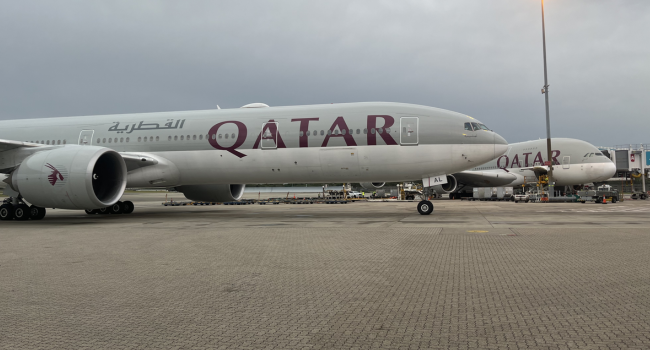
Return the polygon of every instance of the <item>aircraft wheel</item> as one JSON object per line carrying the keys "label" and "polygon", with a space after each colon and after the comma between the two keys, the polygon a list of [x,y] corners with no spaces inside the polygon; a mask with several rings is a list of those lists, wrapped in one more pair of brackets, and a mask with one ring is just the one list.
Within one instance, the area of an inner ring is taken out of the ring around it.
{"label": "aircraft wheel", "polygon": [[38,207],[34,205],[30,206],[30,218],[33,220],[40,220],[44,218],[46,214],[46,209],[41,207]]}
{"label": "aircraft wheel", "polygon": [[22,220],[20,221],[28,220],[30,217],[30,207],[25,204],[18,204],[14,209],[14,218],[17,220]]}
{"label": "aircraft wheel", "polygon": [[422,215],[430,215],[434,208],[432,203],[429,201],[422,201],[418,203],[417,208],[418,212]]}
{"label": "aircraft wheel", "polygon": [[120,201],[117,202],[108,208],[110,213],[113,214],[122,214],[123,212],[123,203]]}
{"label": "aircraft wheel", "polygon": [[125,201],[124,203],[123,201],[123,213],[126,214],[131,214],[134,210],[134,206],[133,202],[129,201]]}
{"label": "aircraft wheel", "polygon": [[100,214],[109,214],[110,212],[110,208],[106,207],[104,208],[97,209],[97,213]]}
{"label": "aircraft wheel", "polygon": [[0,220],[12,220],[14,216],[14,206],[11,204],[4,204],[0,206]]}
{"label": "aircraft wheel", "polygon": [[93,209],[91,210],[85,210],[86,214],[91,215],[97,214],[98,213],[98,209]]}

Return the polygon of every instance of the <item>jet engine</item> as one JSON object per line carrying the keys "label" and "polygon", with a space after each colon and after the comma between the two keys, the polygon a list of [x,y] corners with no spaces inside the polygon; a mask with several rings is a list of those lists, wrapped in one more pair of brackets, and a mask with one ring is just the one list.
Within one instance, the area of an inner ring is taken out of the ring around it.
{"label": "jet engine", "polygon": [[454,192],[457,188],[458,183],[456,179],[453,175],[447,175],[447,183],[442,185],[436,185],[431,187],[436,193],[441,194],[446,194]]}
{"label": "jet engine", "polygon": [[381,188],[385,185],[385,182],[369,182],[365,183],[360,183],[361,187],[368,190],[373,190]]}
{"label": "jet engine", "polygon": [[208,184],[206,185],[188,185],[176,187],[176,190],[183,193],[185,197],[193,201],[214,202],[228,202],[240,200],[244,193],[245,185],[243,184]]}
{"label": "jet engine", "polygon": [[121,197],[126,187],[127,169],[124,161],[118,152],[105,148],[94,146],[70,146],[61,148],[39,152],[27,157],[10,176],[10,186],[27,201],[35,206],[42,207],[68,209],[96,209],[108,207],[116,203]]}

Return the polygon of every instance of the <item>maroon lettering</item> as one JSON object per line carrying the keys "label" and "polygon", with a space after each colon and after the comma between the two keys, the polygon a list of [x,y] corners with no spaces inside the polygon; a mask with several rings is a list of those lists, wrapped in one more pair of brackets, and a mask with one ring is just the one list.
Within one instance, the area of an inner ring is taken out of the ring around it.
{"label": "maroon lettering", "polygon": [[[509,157],[507,155],[503,155],[499,157],[497,161],[497,167],[501,169],[504,169],[508,166],[509,162]],[[501,159],[504,158],[505,156],[505,165],[501,166]]]}
{"label": "maroon lettering", "polygon": [[552,153],[553,164],[559,164],[558,160],[557,159],[561,153],[560,150],[553,150]]}
{"label": "maroon lettering", "polygon": [[265,123],[262,130],[256,139],[254,144],[253,149],[257,149],[259,147],[263,134],[268,130],[271,136],[269,139],[273,139],[274,142],[277,148],[287,148],[283,141],[279,132],[278,133],[278,128],[276,122],[272,119]]}
{"label": "maroon lettering", "polygon": [[543,165],[544,163],[543,158],[541,152],[538,152],[534,160],[534,164],[536,164]]}
{"label": "maroon lettering", "polygon": [[300,134],[299,139],[299,147],[308,147],[308,142],[309,122],[312,121],[317,121],[320,119],[318,118],[298,118],[296,119],[292,119],[291,122],[300,121],[300,125],[299,130],[302,134]]}
{"label": "maroon lettering", "polygon": [[367,119],[367,145],[377,145],[376,136],[378,133],[387,145],[397,145],[397,142],[393,138],[388,132],[376,133],[378,132],[372,133],[371,130],[379,128],[376,126],[378,118],[382,118],[384,121],[382,128],[386,129],[392,127],[395,121],[393,117],[388,115],[369,115]]}
{"label": "maroon lettering", "polygon": [[[247,136],[247,129],[245,125],[241,122],[237,121],[226,121],[217,124],[212,127],[209,132],[210,137],[208,141],[209,141],[210,145],[216,149],[228,151],[229,152],[240,158],[246,157],[246,155],[236,150],[238,148],[244,143]],[[232,146],[226,147],[219,145],[216,135],[220,127],[229,123],[235,124],[238,128],[238,133],[237,138],[235,142]]]}
{"label": "maroon lettering", "polygon": [[[330,138],[333,137],[343,137],[345,141],[347,146],[357,146],[357,145],[352,135],[348,132],[349,129],[342,116],[338,116],[330,128],[329,131],[324,140],[321,147],[326,147]],[[337,126],[340,131],[339,135],[334,133]]]}
{"label": "maroon lettering", "polygon": [[529,165],[528,161],[528,157],[531,153],[532,155],[532,152],[528,153],[523,153],[524,156],[525,154],[525,166],[528,167]]}
{"label": "maroon lettering", "polygon": [[515,154],[514,158],[513,159],[511,164],[511,168],[514,168],[515,166],[520,167],[519,161],[518,154]]}

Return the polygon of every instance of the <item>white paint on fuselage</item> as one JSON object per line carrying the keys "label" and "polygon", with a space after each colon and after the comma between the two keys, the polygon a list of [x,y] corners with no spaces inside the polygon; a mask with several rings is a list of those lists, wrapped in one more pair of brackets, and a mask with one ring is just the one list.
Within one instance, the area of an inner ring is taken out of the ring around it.
{"label": "white paint on fuselage", "polygon": [[[556,160],[561,164],[555,164],[553,170],[554,179],[556,186],[569,186],[594,182],[605,181],[613,176],[616,171],[616,166],[610,159],[605,156],[593,145],[581,140],[562,138],[552,139],[553,149],[559,152]],[[507,172],[514,175],[518,178],[505,186],[521,186],[526,182],[531,183],[530,178],[535,179],[535,172],[529,168],[536,166],[543,166],[541,162],[534,162],[537,153],[541,152],[542,160],[546,161],[546,140],[534,140],[510,145],[506,154],[497,159],[472,169],[494,173],[502,173]],[[529,163],[522,166],[514,166],[510,164],[504,167],[506,155],[511,162],[518,155],[519,163],[525,163],[524,154],[528,154]],[[565,157],[568,157],[569,162],[565,163]]]}

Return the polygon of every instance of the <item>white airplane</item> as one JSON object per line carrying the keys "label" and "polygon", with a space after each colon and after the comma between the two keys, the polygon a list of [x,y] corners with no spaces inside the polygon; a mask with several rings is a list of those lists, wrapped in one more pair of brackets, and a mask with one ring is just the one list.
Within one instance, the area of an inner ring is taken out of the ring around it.
{"label": "white airplane", "polygon": [[[393,103],[347,103],[343,104],[279,107],[255,104],[250,108],[1,121],[0,126],[0,173],[7,174],[5,191],[10,197],[0,208],[0,219],[41,219],[45,214],[45,208],[82,209],[89,213],[104,212],[133,212],[133,203],[120,201],[126,187],[158,187],[175,188],[191,200],[219,202],[239,200],[247,183],[304,183],[395,181],[421,178],[432,184],[444,182],[446,174],[458,172],[500,156],[507,148],[507,143],[501,136],[486,129],[468,136],[464,129],[464,122],[481,123],[465,115],[432,107]],[[429,214],[433,209],[431,202],[423,201],[417,207],[422,214]]]}
{"label": "white airplane", "polygon": [[[547,146],[546,139],[510,144],[507,152],[496,159],[468,170],[448,175],[446,184],[434,186],[433,190],[440,194],[449,194],[451,199],[471,195],[473,187],[493,187],[508,186],[515,187],[537,181],[537,177],[548,172],[549,168],[546,164],[547,158]],[[553,148],[552,153],[554,167],[553,172],[556,190],[561,186],[571,186],[608,180],[616,173],[616,166],[612,161],[594,146],[584,141],[566,138],[553,138],[551,143]]]}

